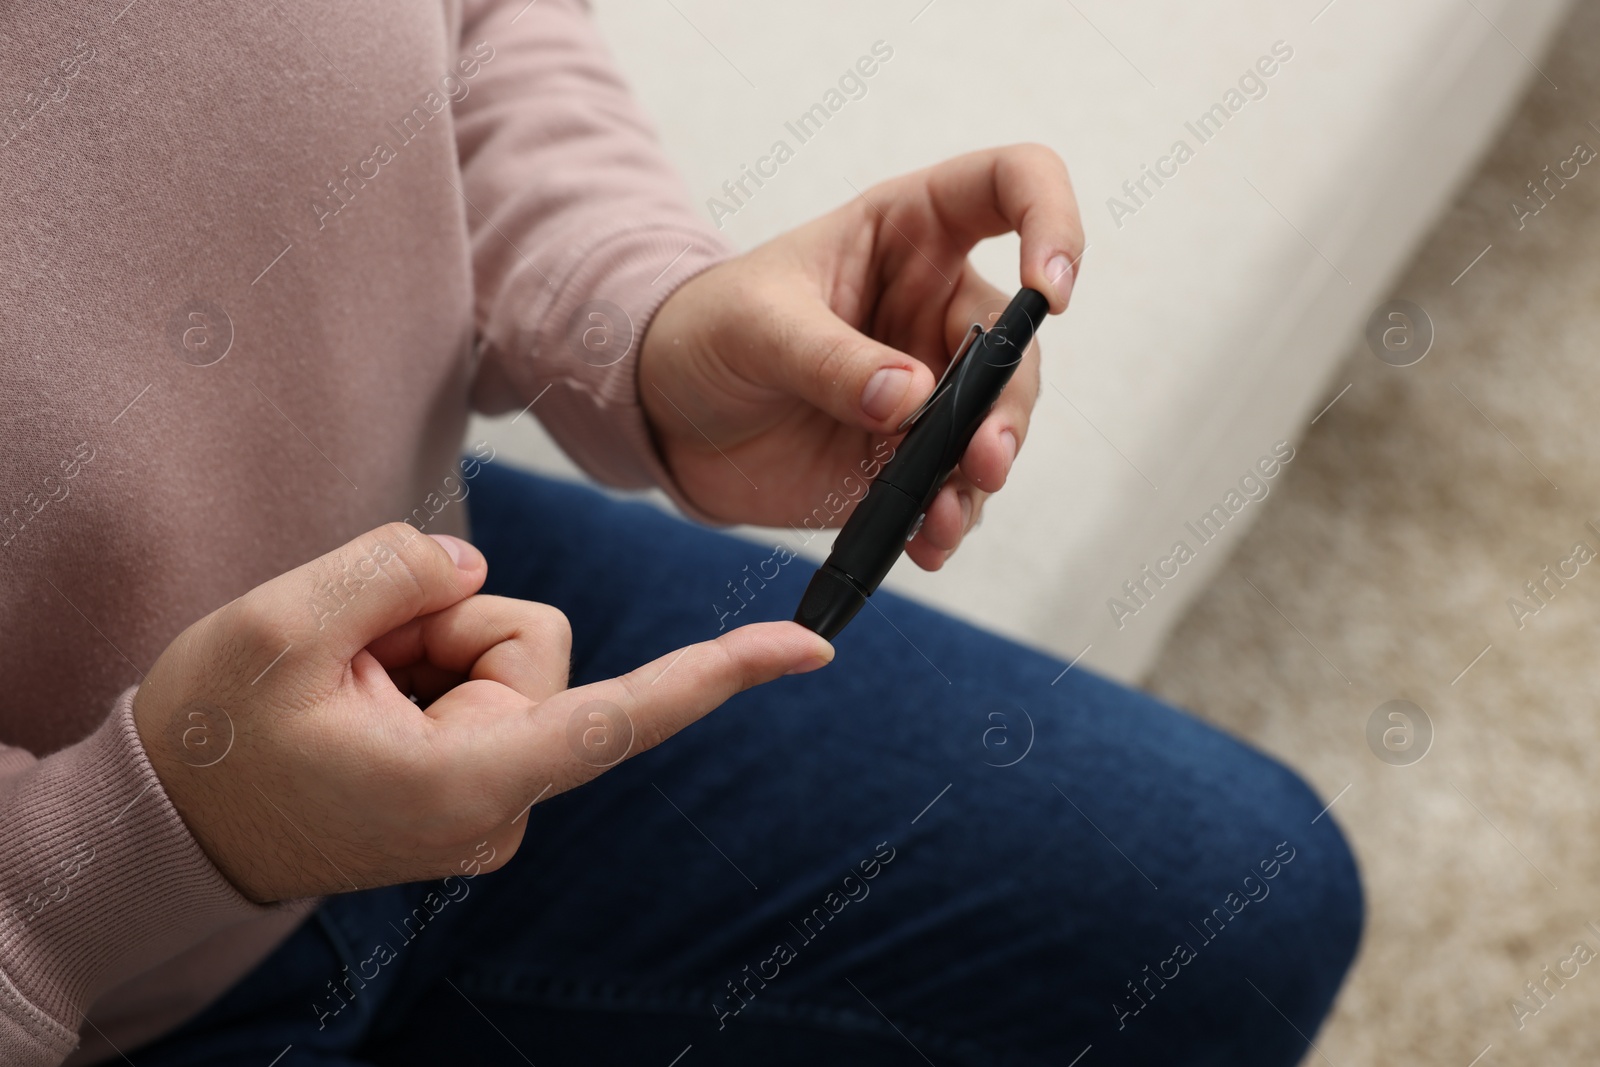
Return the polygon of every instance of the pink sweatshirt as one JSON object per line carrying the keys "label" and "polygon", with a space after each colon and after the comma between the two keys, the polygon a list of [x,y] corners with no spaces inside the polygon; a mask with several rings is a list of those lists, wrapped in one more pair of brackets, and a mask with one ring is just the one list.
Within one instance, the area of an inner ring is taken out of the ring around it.
{"label": "pink sweatshirt", "polygon": [[[167,1031],[206,1006],[271,952],[315,907],[315,900],[256,907],[227,883],[181,822],[144,755],[129,716],[133,691],[164,647],[188,624],[258,584],[387,521],[422,514],[430,532],[464,531],[464,509],[450,490],[469,408],[494,413],[528,406],[593,477],[620,487],[665,482],[637,402],[636,340],[669,292],[731,251],[699,218],[605,52],[581,0],[292,0],[197,7],[163,0],[91,0],[71,5],[8,5],[0,21],[0,589],[0,1064],[98,1063]],[[619,363],[628,325],[611,309],[612,333],[581,304],[604,299],[632,320],[634,345]]]}

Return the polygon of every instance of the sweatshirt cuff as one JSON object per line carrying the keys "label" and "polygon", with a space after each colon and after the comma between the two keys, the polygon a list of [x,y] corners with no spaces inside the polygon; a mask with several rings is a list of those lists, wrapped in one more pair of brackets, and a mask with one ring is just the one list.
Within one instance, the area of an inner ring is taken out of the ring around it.
{"label": "sweatshirt cuff", "polygon": [[4,783],[0,811],[6,832],[0,844],[0,1052],[15,1041],[33,1040],[60,1059],[74,1048],[84,1012],[101,992],[181,952],[226,926],[271,914],[289,905],[256,905],[242,896],[205,854],[167,797],[139,739],[131,712],[136,686],[124,692],[100,727],[85,740],[49,756]]}
{"label": "sweatshirt cuff", "polygon": [[638,364],[643,337],[658,309],[676,289],[701,272],[732,257],[736,250],[704,229],[655,227],[615,232],[594,245],[556,287],[530,270],[509,287],[484,332],[490,355],[522,394],[535,402],[534,413],[566,453],[589,475],[605,485],[628,489],[660,487],[684,513],[704,523],[712,520],[685,498],[666,465],[640,404]]}

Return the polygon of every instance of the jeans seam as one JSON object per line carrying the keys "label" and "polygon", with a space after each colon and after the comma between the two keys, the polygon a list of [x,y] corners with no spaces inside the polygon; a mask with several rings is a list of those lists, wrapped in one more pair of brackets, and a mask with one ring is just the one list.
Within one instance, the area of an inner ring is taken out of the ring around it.
{"label": "jeans seam", "polygon": [[[464,990],[492,996],[502,996],[552,1009],[602,1011],[643,1011],[690,1016],[690,1004],[699,1009],[711,1008],[716,994],[702,987],[664,985],[647,988],[612,982],[542,976],[456,976]],[[759,1022],[799,1023],[824,1031],[846,1035],[910,1041],[911,1037],[881,1016],[833,1005],[794,1001],[748,1005],[741,1013]],[[980,1047],[969,1039],[952,1038],[918,1024],[905,1024],[920,1051],[924,1046],[967,1067],[1043,1067],[1045,1061],[1016,1054],[1002,1055]],[[604,997],[591,996],[604,989]]]}

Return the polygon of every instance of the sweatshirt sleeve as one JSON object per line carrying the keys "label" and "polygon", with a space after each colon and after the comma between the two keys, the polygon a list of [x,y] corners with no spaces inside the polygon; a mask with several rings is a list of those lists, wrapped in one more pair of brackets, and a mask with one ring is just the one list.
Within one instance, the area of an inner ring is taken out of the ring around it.
{"label": "sweatshirt sleeve", "polygon": [[89,1007],[101,992],[189,948],[226,926],[270,914],[284,905],[258,906],[238,893],[203,852],[165,794],[139,740],[132,717],[134,689],[128,689],[94,734],[41,760],[18,748],[0,746],[0,961],[0,1062],[12,1067],[51,1067],[74,1050]]}
{"label": "sweatshirt sleeve", "polygon": [[463,10],[458,70],[474,72],[467,95],[454,104],[467,221],[472,237],[476,323],[483,347],[472,401],[491,414],[528,405],[571,458],[597,480],[620,488],[659,486],[692,514],[660,459],[639,403],[637,371],[640,341],[655,312],[674,288],[735,252],[692,208],[685,188],[618,73],[582,0],[467,0]]}

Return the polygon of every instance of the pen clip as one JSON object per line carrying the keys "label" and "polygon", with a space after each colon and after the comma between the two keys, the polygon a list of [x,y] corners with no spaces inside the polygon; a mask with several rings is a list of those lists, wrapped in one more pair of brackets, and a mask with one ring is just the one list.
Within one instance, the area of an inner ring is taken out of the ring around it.
{"label": "pen clip", "polygon": [[979,324],[974,322],[970,327],[928,398],[896,427],[896,433],[904,431],[927,411],[937,400],[948,385],[953,371],[970,350],[977,338],[984,334],[984,328]]}

